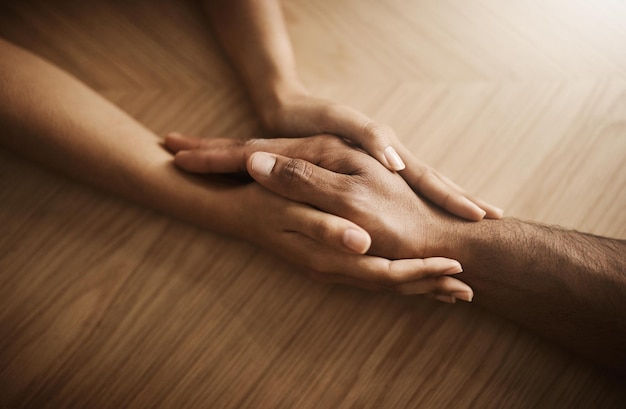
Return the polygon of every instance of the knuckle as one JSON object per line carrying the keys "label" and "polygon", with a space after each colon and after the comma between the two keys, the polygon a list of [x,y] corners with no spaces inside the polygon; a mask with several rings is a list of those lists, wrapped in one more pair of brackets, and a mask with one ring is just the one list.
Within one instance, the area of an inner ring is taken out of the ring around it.
{"label": "knuckle", "polygon": [[346,146],[345,142],[340,138],[334,135],[330,134],[322,134],[316,137],[317,141],[324,150],[335,150],[347,147]]}
{"label": "knuckle", "polygon": [[315,237],[324,241],[327,239],[332,237],[333,229],[331,225],[325,220],[317,220],[312,222],[310,228],[312,233]]}
{"label": "knuckle", "polygon": [[393,261],[388,261],[386,269],[380,273],[379,284],[389,289],[393,289],[398,285],[403,283],[405,281],[403,275],[398,273],[394,268],[394,264]]}
{"label": "knuckle", "polygon": [[364,133],[365,133],[371,137],[376,140],[387,140],[389,136],[393,133],[392,129],[387,125],[383,125],[370,121],[364,125],[363,129]]}
{"label": "knuckle", "polygon": [[316,112],[317,116],[317,129],[319,133],[328,132],[332,132],[336,126],[338,117],[342,117],[341,112],[340,106],[334,103],[324,103],[318,107]]}
{"label": "knuckle", "polygon": [[372,196],[364,185],[358,183],[350,179],[347,183],[343,184],[342,189],[345,194],[341,195],[339,198],[340,204],[354,214],[361,214],[366,212],[372,205]]}
{"label": "knuckle", "polygon": [[286,165],[282,170],[282,175],[287,181],[292,182],[303,182],[308,181],[311,177],[313,169],[307,161],[300,159],[295,159],[293,158],[288,161]]}
{"label": "knuckle", "polygon": [[326,103],[321,106],[319,111],[321,118],[329,122],[338,114],[339,114],[340,108],[339,104],[333,103]]}
{"label": "knuckle", "polygon": [[243,147],[246,151],[253,152],[258,148],[259,143],[259,139],[254,138],[256,139],[250,139],[246,140],[238,139],[236,143],[238,144],[236,145]]}
{"label": "knuckle", "polygon": [[338,166],[339,170],[344,168],[349,169],[359,166],[358,155],[355,155],[358,151],[348,144],[345,140],[333,135],[324,135],[321,140],[322,143],[321,148],[321,159],[324,161],[329,161],[336,162],[336,166]]}
{"label": "knuckle", "polygon": [[250,139],[246,140],[238,139],[237,146],[241,147],[242,149],[241,150],[243,154],[244,158],[248,158],[255,152],[260,150],[259,144],[259,140],[257,139]]}
{"label": "knuckle", "polygon": [[424,183],[430,179],[434,176],[432,169],[428,167],[424,166],[420,170],[415,179],[416,180],[416,184],[420,185]]}

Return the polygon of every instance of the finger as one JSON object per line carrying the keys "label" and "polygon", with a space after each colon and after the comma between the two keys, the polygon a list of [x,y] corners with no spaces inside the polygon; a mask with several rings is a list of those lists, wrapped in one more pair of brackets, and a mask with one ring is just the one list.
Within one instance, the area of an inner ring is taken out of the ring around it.
{"label": "finger", "polygon": [[325,213],[307,206],[299,205],[290,206],[286,211],[286,219],[290,220],[291,224],[288,228],[293,231],[297,232],[304,235],[320,244],[343,251],[353,252],[359,254],[365,254],[371,245],[371,238],[367,232],[353,222],[340,217]]}
{"label": "finger", "polygon": [[485,218],[492,219],[502,219],[504,216],[504,211],[500,208],[489,203],[481,199],[477,198],[472,198],[473,201],[486,212]]}
{"label": "finger", "polygon": [[177,152],[174,158],[175,165],[189,172],[198,173],[227,173],[246,172],[245,154],[238,154],[236,147],[231,150],[208,150],[204,149],[184,150]]}
{"label": "finger", "polygon": [[491,219],[501,219],[503,216],[503,210],[481,199],[473,197],[451,180],[444,175],[438,174],[436,175],[443,180],[447,184],[473,202],[486,212],[485,217]]}
{"label": "finger", "polygon": [[[174,146],[194,146],[193,149],[178,151],[175,156],[175,164],[186,171],[197,173],[227,173],[246,172],[246,160],[254,151],[265,149],[279,153],[288,152],[300,143],[290,139],[273,140],[259,139],[246,140],[225,138],[207,138],[203,139],[173,136]],[[178,141],[185,139],[182,143],[178,145]]]}
{"label": "finger", "polygon": [[[391,260],[379,257],[363,255],[344,255],[340,257],[336,254],[328,254],[322,259],[318,259],[318,263],[315,267],[317,271],[328,274],[339,274],[355,279],[377,284],[384,288],[393,289],[402,284],[410,283],[424,279],[431,280],[432,276],[457,274],[462,271],[460,264],[454,260],[438,257],[423,259],[413,259]],[[420,294],[430,292],[440,292],[443,288],[434,281],[431,286],[418,287],[406,289],[405,294]],[[452,287],[453,290],[466,290],[466,285],[462,286]]]}
{"label": "finger", "polygon": [[[318,281],[329,283],[344,284],[372,291],[390,291],[405,295],[432,294],[433,298],[441,297],[456,298],[453,294],[458,295],[469,302],[473,295],[471,288],[461,281],[451,277],[447,280],[442,281],[443,277],[428,277],[433,271],[420,271],[408,263],[418,260],[402,260],[409,274],[395,276],[382,266],[375,268],[376,277],[368,277],[364,275],[365,271],[361,271],[359,275],[351,274],[311,272],[310,276]],[[395,261],[381,259],[397,272],[401,270]],[[457,272],[461,268],[457,266],[447,270]],[[404,282],[408,280],[414,280],[415,277],[421,277],[416,281]],[[430,264],[428,259],[423,259],[426,265]],[[444,296],[446,290],[451,292]],[[370,264],[375,260],[369,260]]]}
{"label": "finger", "polygon": [[[437,289],[442,286],[435,280],[425,279],[431,281],[425,282],[415,289],[415,293],[407,292],[403,293],[397,288],[390,288],[374,283],[339,274],[324,274],[316,272],[309,272],[309,277],[318,282],[328,284],[338,284],[351,286],[370,291],[375,291],[379,292],[386,291],[391,291],[405,295],[424,295],[425,297],[452,304],[456,303],[457,297],[450,295],[438,294],[434,292],[423,292],[430,288]],[[463,301],[471,302],[473,297],[473,292],[468,293],[462,293]],[[459,285],[464,286],[462,282],[453,278],[452,280],[459,281]],[[451,294],[459,294],[457,291]],[[454,287],[453,282],[451,287]],[[401,287],[402,285],[397,286]]]}
{"label": "finger", "polygon": [[423,294],[434,293],[437,300],[448,302],[455,302],[451,299],[460,299],[469,302],[473,300],[473,290],[466,284],[455,278],[447,276],[440,276],[442,277],[429,278],[407,283],[400,284],[396,287],[397,291],[403,294]]}
{"label": "finger", "polygon": [[175,156],[175,164],[179,167],[189,172],[200,173],[228,173],[245,172],[246,148],[249,142],[240,139],[218,138],[207,138],[203,139],[186,137],[178,135],[173,137],[170,135],[166,140],[166,144],[170,143],[177,147],[185,147],[185,149],[177,152]]}
{"label": "finger", "polygon": [[[369,290],[378,291],[382,290],[399,292],[403,294],[448,294],[471,291],[467,285],[458,280],[438,280],[443,276],[453,275],[462,272],[461,266],[457,261],[441,257],[435,257],[423,259],[413,259],[391,260],[379,257],[338,252],[299,233],[288,234],[283,249],[287,251],[280,255],[306,267],[309,275],[319,281],[346,284]],[[423,280],[425,284],[415,284]]]}
{"label": "finger", "polygon": [[481,221],[487,213],[475,203],[455,189],[445,183],[437,176],[435,172],[428,168],[423,166],[411,166],[401,174],[412,188],[418,191],[434,203],[444,209],[453,214],[468,220]]}
{"label": "finger", "polygon": [[323,111],[323,118],[320,118],[324,132],[332,133],[343,137],[350,140],[358,145],[390,170],[397,171],[401,170],[405,168],[405,164],[393,145],[397,140],[394,133],[389,127],[377,124],[367,117],[358,111],[347,106],[340,105],[336,105]]}
{"label": "finger", "polygon": [[165,146],[172,152],[177,152],[183,150],[192,150],[200,147],[202,142],[202,138],[186,136],[176,132],[170,132],[165,138]]}
{"label": "finger", "polygon": [[502,210],[479,199],[476,199],[467,194],[468,193],[446,177],[433,170],[416,159],[412,153],[404,146],[400,144],[400,151],[409,164],[406,170],[401,173],[403,177],[412,188],[417,191],[442,208],[453,214],[468,220],[479,221],[485,217],[492,218],[502,218]]}
{"label": "finger", "polygon": [[427,293],[429,294],[424,294],[424,297],[433,299],[434,300],[441,301],[450,304],[456,304],[456,298],[450,295],[444,295],[433,293]]}
{"label": "finger", "polygon": [[332,202],[338,192],[345,192],[353,182],[349,176],[339,174],[317,166],[307,161],[264,152],[255,152],[250,157],[247,164],[248,173],[259,183],[278,195],[294,201],[305,203],[323,210],[327,210],[328,204]]}
{"label": "finger", "polygon": [[434,294],[432,298],[436,299],[436,300],[452,304],[456,303],[456,298],[452,297],[453,296],[444,295]]}
{"label": "finger", "polygon": [[455,304],[457,299],[449,295],[444,295],[433,293],[429,293],[424,295],[426,298],[435,299],[439,301],[446,302],[446,303]]}
{"label": "finger", "polygon": [[406,147],[401,146],[402,151],[409,162],[409,166],[405,170],[401,172],[401,175],[413,189],[417,191],[426,197],[435,204],[453,214],[468,220],[479,221],[485,216],[486,212],[456,189],[439,178],[437,173],[428,166],[423,164],[414,157]]}

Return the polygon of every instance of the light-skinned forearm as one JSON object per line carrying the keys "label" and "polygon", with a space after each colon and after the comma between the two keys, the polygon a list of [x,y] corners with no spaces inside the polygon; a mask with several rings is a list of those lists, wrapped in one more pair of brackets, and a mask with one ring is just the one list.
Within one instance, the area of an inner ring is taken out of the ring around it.
{"label": "light-skinned forearm", "polygon": [[304,92],[304,88],[298,77],[295,60],[279,1],[275,0],[260,1],[254,0],[206,0],[204,2],[213,28],[225,52],[244,83],[259,114],[262,118],[269,112],[272,104],[277,104],[283,93]]}
{"label": "light-skinned forearm", "polygon": [[605,366],[626,374],[626,241],[605,238],[563,229],[524,222],[512,218],[496,221],[487,220],[476,224],[460,223],[454,227],[458,241],[452,241],[444,254],[459,260],[465,269],[461,277],[475,290],[475,302]]}
{"label": "light-skinned forearm", "polygon": [[162,148],[158,137],[111,103],[68,74],[40,58],[0,39],[0,123],[3,129],[0,144],[26,158],[99,188],[213,230],[236,235],[233,211],[234,188],[216,183],[201,183],[192,176],[185,175],[173,166],[171,154]]}
{"label": "light-skinned forearm", "polygon": [[450,277],[432,280],[434,274],[448,275],[458,273],[461,268],[456,261],[441,258],[393,261],[363,254],[369,247],[371,241],[368,233],[351,221],[275,195],[255,183],[240,184],[227,182],[222,179],[209,179],[187,174],[174,167],[172,154],[163,149],[160,139],[122,111],[68,74],[26,51],[0,40],[0,135],[0,145],[16,152],[29,159],[82,181],[202,227],[253,242],[300,266],[302,271],[324,281],[348,283],[370,289],[400,289],[404,283],[414,284],[406,293],[424,293],[470,291],[468,286]]}

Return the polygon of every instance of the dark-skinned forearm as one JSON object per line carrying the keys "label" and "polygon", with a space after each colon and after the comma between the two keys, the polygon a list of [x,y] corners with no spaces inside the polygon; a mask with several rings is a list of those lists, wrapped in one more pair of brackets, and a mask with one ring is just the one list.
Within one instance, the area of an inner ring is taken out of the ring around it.
{"label": "dark-skinned forearm", "polygon": [[459,246],[446,256],[457,258],[465,268],[462,277],[475,291],[475,302],[540,334],[579,354],[622,373],[626,373],[626,275],[626,241],[610,239],[558,228],[523,222],[515,219],[506,219],[499,221],[488,220],[478,223],[465,223],[460,226]]}

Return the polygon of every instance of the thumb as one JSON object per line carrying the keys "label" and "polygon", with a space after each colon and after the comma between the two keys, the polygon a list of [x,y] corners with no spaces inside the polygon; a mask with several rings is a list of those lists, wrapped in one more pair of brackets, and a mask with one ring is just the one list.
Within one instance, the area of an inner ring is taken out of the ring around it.
{"label": "thumb", "polygon": [[333,172],[315,165],[305,160],[290,158],[279,155],[262,152],[256,152],[250,156],[247,165],[248,173],[261,185],[278,195],[293,201],[304,203],[332,214],[341,215],[341,204],[345,202],[345,195],[352,182],[349,176]]}

